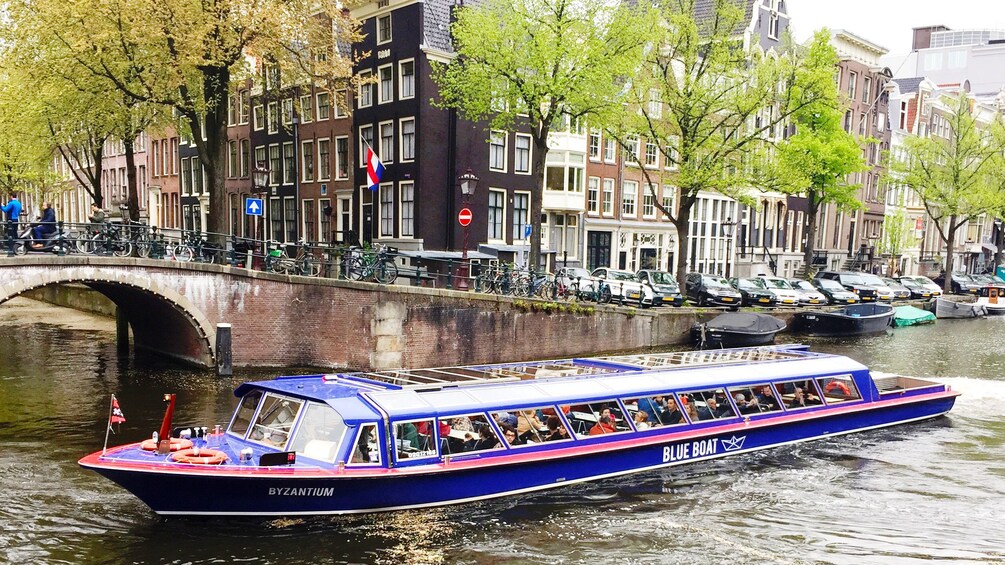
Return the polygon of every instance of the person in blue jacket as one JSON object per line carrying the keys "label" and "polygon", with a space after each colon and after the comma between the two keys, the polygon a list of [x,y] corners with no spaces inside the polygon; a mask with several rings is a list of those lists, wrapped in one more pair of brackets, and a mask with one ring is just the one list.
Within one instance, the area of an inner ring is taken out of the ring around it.
{"label": "person in blue jacket", "polygon": [[17,224],[22,210],[22,206],[15,194],[2,208],[7,220],[6,227],[6,235],[10,238],[17,238]]}
{"label": "person in blue jacket", "polygon": [[43,213],[40,221],[33,224],[32,234],[34,241],[32,245],[34,249],[43,247],[42,240],[52,234],[56,232],[57,228],[55,212],[50,202],[43,203]]}

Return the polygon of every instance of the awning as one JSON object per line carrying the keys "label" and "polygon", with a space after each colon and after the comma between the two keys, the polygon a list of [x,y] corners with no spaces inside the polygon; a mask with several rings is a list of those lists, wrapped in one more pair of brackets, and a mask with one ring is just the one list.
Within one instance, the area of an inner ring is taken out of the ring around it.
{"label": "awning", "polygon": [[982,248],[990,252],[991,253],[996,253],[998,252],[998,248],[994,245],[989,243],[982,243]]}

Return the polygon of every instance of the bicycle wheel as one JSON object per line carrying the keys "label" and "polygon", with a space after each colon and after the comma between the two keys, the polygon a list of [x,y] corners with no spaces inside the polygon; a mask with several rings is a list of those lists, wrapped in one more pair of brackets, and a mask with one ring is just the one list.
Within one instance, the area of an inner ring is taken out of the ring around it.
{"label": "bicycle wheel", "polygon": [[612,293],[609,286],[603,285],[597,295],[598,301],[600,303],[606,304],[612,302]]}
{"label": "bicycle wheel", "polygon": [[537,288],[536,295],[541,298],[550,300],[556,298],[556,290],[554,284],[550,281],[545,281]]}
{"label": "bicycle wheel", "polygon": [[348,263],[346,273],[348,279],[357,281],[364,280],[368,275],[368,268],[362,259],[358,257],[353,257]]}
{"label": "bicycle wheel", "polygon": [[149,239],[141,238],[136,240],[135,244],[137,253],[139,257],[148,258],[151,254],[153,245]]}
{"label": "bicycle wheel", "polygon": [[173,252],[174,260],[181,262],[191,262],[194,258],[194,252],[192,248],[185,244],[175,245]]}
{"label": "bicycle wheel", "polygon": [[315,277],[320,276],[322,269],[321,262],[310,256],[302,258],[299,269],[299,270],[304,276]]}
{"label": "bicycle wheel", "polygon": [[398,271],[394,262],[390,260],[385,260],[377,263],[374,267],[374,277],[376,281],[381,284],[390,284],[394,282],[398,275]]}
{"label": "bicycle wheel", "polygon": [[112,252],[114,256],[121,257],[126,257],[131,256],[133,251],[133,247],[132,242],[126,240],[115,242],[112,247]]}
{"label": "bicycle wheel", "polygon": [[98,236],[91,236],[89,237],[85,236],[80,239],[78,246],[82,253],[87,254],[95,254],[98,252],[100,244],[99,245]]}

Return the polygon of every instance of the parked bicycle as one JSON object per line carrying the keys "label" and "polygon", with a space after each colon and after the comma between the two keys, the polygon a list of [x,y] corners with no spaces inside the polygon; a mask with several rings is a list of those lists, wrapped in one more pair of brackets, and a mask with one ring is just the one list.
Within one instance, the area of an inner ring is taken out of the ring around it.
{"label": "parked bicycle", "polygon": [[84,253],[98,255],[113,255],[119,257],[127,257],[133,254],[133,242],[123,236],[122,225],[109,222],[105,222],[80,238],[77,247]]}
{"label": "parked bicycle", "polygon": [[295,274],[305,276],[316,277],[321,274],[322,262],[314,256],[310,246],[303,240],[296,246],[297,252],[296,257],[289,257],[285,247],[277,241],[271,239],[268,243],[268,250],[265,260],[265,270],[281,274]]}
{"label": "parked bicycle", "polygon": [[388,252],[386,247],[380,244],[375,244],[372,251],[366,251],[358,248],[352,249],[343,257],[342,271],[347,278],[361,281],[372,280],[381,284],[389,284],[394,282],[398,275],[398,270],[392,255]]}

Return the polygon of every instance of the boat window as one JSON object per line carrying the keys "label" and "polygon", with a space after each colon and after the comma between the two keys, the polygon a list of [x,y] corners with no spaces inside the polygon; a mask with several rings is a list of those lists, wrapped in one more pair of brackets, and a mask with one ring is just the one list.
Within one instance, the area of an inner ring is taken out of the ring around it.
{"label": "boat window", "polygon": [[747,415],[779,411],[781,410],[780,403],[773,387],[767,383],[741,387],[731,387],[728,389],[729,393],[741,415]]}
{"label": "boat window", "polygon": [[338,413],[330,405],[311,402],[307,404],[300,422],[289,445],[288,450],[296,452],[307,457],[333,463],[339,451],[339,446],[347,426]]}
{"label": "boat window", "polygon": [[484,413],[460,415],[438,418],[440,450],[441,455],[446,455],[485,450],[501,449],[502,445]]}
{"label": "boat window", "polygon": [[396,456],[398,460],[428,457],[433,457],[437,455],[437,448],[434,441],[435,437],[432,419],[394,423],[394,437],[396,449]]}
{"label": "boat window", "polygon": [[690,392],[683,396],[688,406],[694,406],[693,410],[688,410],[689,417],[694,421],[696,416],[698,421],[704,421],[736,417],[733,409],[728,400],[724,389],[719,388],[709,390]]}
{"label": "boat window", "polygon": [[[563,429],[567,435],[570,431],[563,425],[551,431],[548,426],[548,420],[552,417],[557,418],[561,424],[561,418],[557,415],[559,410],[566,413],[570,410],[569,406],[558,409],[554,406],[542,406],[535,408],[531,408],[515,411],[511,415],[504,413],[497,413],[493,415],[499,423],[503,433],[503,440],[508,446],[512,447],[537,444],[545,442],[553,432],[562,433],[559,429]],[[515,438],[510,434],[511,428],[515,428]],[[514,419],[516,423],[515,427],[510,424]]]}
{"label": "boat window", "polygon": [[820,394],[813,380],[805,380],[777,383],[774,385],[776,393],[781,399],[784,406],[787,410],[794,410],[809,407],[822,405]]}
{"label": "boat window", "polygon": [[230,427],[230,431],[242,437],[246,434],[250,426],[252,419],[263,394],[262,390],[256,389],[244,395],[236,412]]}
{"label": "boat window", "polygon": [[[622,400],[637,430],[642,430],[662,426],[682,425],[687,423],[676,397],[672,392],[636,398],[626,398]],[[645,414],[644,418],[638,414]]]}
{"label": "boat window", "polygon": [[253,423],[248,439],[255,442],[271,447],[275,447],[284,450],[288,442],[292,427],[303,404],[303,401],[268,393],[262,402],[257,419]]}
{"label": "boat window", "polygon": [[349,463],[354,465],[381,464],[380,456],[379,439],[376,424],[366,424],[361,426],[357,434],[354,448]]}
{"label": "boat window", "polygon": [[611,399],[573,406],[567,413],[567,417],[577,437],[583,437],[631,431],[630,416],[627,418],[616,399]]}
{"label": "boat window", "polygon": [[826,377],[815,379],[823,392],[823,397],[828,405],[853,400],[857,400],[861,398],[850,375],[844,375],[835,377]]}

